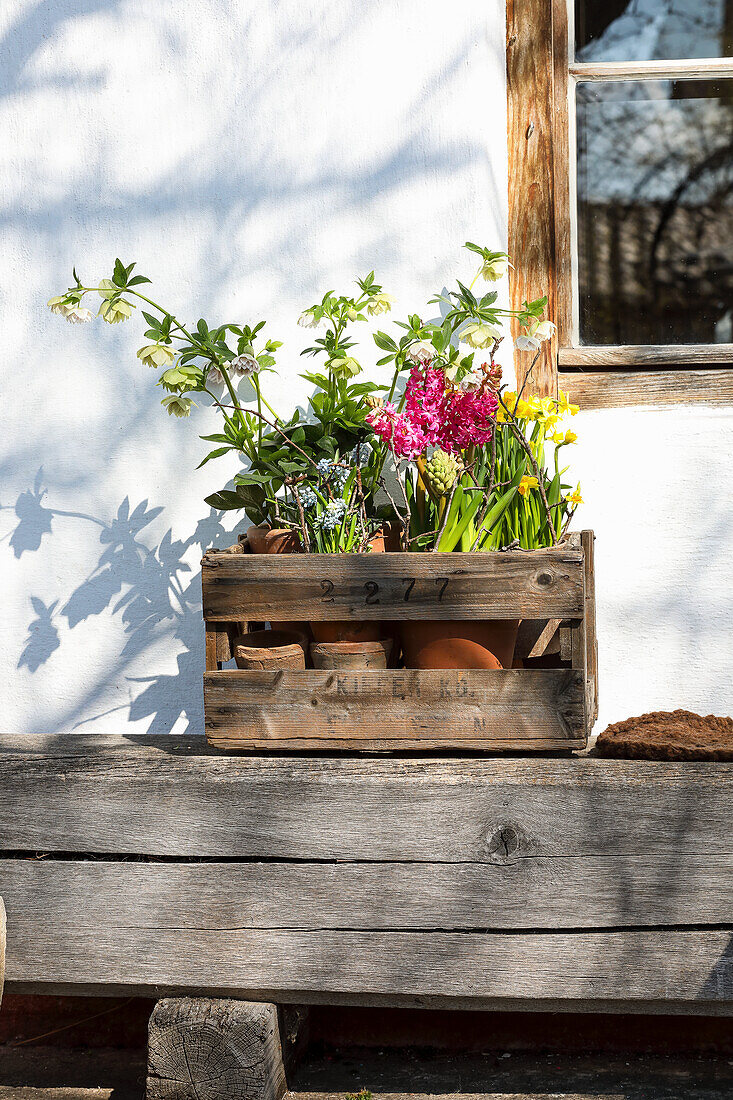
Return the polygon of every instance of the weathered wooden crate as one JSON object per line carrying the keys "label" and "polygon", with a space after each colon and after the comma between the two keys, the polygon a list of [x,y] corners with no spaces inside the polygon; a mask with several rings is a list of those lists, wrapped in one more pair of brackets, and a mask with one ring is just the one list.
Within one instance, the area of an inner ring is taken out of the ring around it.
{"label": "weathered wooden crate", "polygon": [[[597,710],[593,532],[582,532],[555,549],[478,554],[252,555],[239,548],[205,554],[202,564],[203,612],[206,623],[205,719],[208,742],[223,749],[321,750],[421,750],[452,749],[495,751],[567,750],[584,747]],[[453,671],[396,669],[341,672],[314,670],[268,672],[220,668],[231,657],[231,637],[248,623],[350,619],[400,621],[412,619],[523,619],[525,651],[536,658],[554,637],[555,667]]]}

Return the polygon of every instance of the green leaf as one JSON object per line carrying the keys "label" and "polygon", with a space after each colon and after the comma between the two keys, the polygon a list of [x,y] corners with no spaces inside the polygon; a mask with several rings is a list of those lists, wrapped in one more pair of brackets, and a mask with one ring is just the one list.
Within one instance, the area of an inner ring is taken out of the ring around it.
{"label": "green leaf", "polygon": [[126,286],[127,276],[127,270],[118,257],[115,261],[114,270],[112,278],[113,283],[118,287],[123,288]]}
{"label": "green leaf", "polygon": [[228,490],[222,490],[204,498],[207,504],[216,509],[222,511],[238,509],[242,509],[246,506],[238,493]]}
{"label": "green leaf", "polygon": [[204,441],[218,442],[223,443],[230,443],[233,441],[227,435],[216,433],[209,435],[198,437]]}
{"label": "green leaf", "polygon": [[206,463],[213,459],[221,456],[234,448],[230,444],[216,449],[212,451],[198,464],[197,469],[201,468]]}
{"label": "green leaf", "polygon": [[387,351],[397,351],[397,346],[394,340],[386,334],[380,331],[373,334],[374,343],[382,350]]}

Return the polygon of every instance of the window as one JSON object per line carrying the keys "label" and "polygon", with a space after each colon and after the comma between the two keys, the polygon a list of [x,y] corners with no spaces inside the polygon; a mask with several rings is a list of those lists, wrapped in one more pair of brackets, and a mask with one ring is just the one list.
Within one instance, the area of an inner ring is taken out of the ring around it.
{"label": "window", "polygon": [[512,288],[514,304],[548,290],[548,313],[558,324],[557,342],[545,351],[534,382],[541,392],[553,392],[559,380],[587,406],[696,399],[733,405],[733,0],[508,0],[507,78],[508,82],[510,183],[510,250],[515,266]]}

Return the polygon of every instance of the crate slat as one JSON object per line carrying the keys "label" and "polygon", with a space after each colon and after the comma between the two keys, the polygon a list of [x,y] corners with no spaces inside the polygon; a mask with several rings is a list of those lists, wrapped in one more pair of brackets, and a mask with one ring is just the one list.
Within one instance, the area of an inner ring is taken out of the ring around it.
{"label": "crate slat", "polygon": [[449,748],[494,750],[567,749],[584,745],[584,677],[582,671],[569,669],[535,670],[400,670],[341,672],[306,670],[274,672],[234,670],[207,673],[203,678],[207,740],[214,746],[231,749],[422,749]]}
{"label": "crate slat", "polygon": [[254,619],[273,622],[288,620],[330,620],[354,617],[366,620],[509,618],[572,618],[584,615],[584,551],[572,546],[540,551],[465,554],[269,555],[207,553],[202,562],[203,614],[208,622]]}

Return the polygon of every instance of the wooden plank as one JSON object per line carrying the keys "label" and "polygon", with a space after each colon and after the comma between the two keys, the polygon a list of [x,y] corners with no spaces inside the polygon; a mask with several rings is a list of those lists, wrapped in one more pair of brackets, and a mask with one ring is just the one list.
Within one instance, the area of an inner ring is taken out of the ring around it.
{"label": "wooden plank", "polygon": [[186,998],[165,998],[157,1002],[149,1022],[146,1100],[223,1100],[279,1100],[287,1088],[277,1006],[222,998]]}
{"label": "wooden plank", "polygon": [[606,855],[628,858],[641,852],[673,870],[686,861],[728,859],[733,849],[733,764],[507,757],[417,758],[223,756],[195,737],[16,736],[0,737],[0,848],[6,852],[113,853],[209,858],[464,862],[491,862],[501,829],[511,825],[521,840],[517,858]]}
{"label": "wooden plank", "polygon": [[727,365],[733,363],[733,343],[699,345],[688,344],[678,345],[583,345],[575,347],[562,347],[559,352],[559,368],[603,368],[607,369],[629,367],[671,367]]}
{"label": "wooden plank", "polygon": [[[506,59],[507,81],[509,192],[508,250],[514,266],[509,278],[511,308],[518,311],[524,301],[548,295],[546,315],[553,320],[557,314],[556,249],[554,230],[554,163],[553,152],[554,106],[553,5],[545,0],[507,0],[507,38]],[[555,394],[557,381],[557,335],[544,343],[528,389],[542,395]],[[522,378],[533,359],[529,354],[515,351],[515,372]],[[516,337],[519,328],[513,323],[511,336]]]}
{"label": "wooden plank", "polygon": [[[552,15],[552,175],[554,270],[554,301],[548,303],[548,316],[556,325],[557,329],[552,348],[552,382],[557,385],[557,357],[559,348],[573,342],[575,325],[573,315],[574,299],[572,266],[574,249],[572,230],[574,215],[571,205],[571,197],[575,188],[575,150],[570,151],[575,142],[575,108],[570,99],[571,92],[568,69],[569,56],[571,49],[568,13],[568,0],[550,0]],[[542,283],[542,271],[537,280]]]}
{"label": "wooden plank", "polygon": [[550,619],[546,624],[529,651],[527,655],[530,658],[536,658],[544,655],[548,650],[550,644],[556,636],[562,621],[561,619]]}
{"label": "wooden plank", "polygon": [[717,79],[733,77],[733,58],[697,58],[686,60],[595,62],[572,62],[568,69],[575,79],[599,81],[606,80],[681,79]]}
{"label": "wooden plank", "polygon": [[294,750],[346,748],[375,749],[469,748],[484,749],[566,748],[585,745],[584,702],[585,672],[565,669],[539,670],[364,670],[348,672],[306,670],[260,671],[238,669],[204,674],[204,701],[206,732],[209,743],[220,748],[239,749],[277,748]]}
{"label": "wooden plank", "polygon": [[6,989],[11,992],[69,989],[91,993],[134,990],[136,994],[201,991],[265,1001],[311,1003],[317,1000],[367,1002],[376,997],[393,1004],[409,997],[488,1000],[515,1006],[542,998],[564,1004],[581,999],[646,1003],[656,1001],[660,1012],[669,1004],[713,1005],[733,1001],[732,929],[711,930],[509,934],[505,933],[288,931],[229,928],[188,930],[165,924],[143,928],[128,925],[121,934],[79,920],[72,928],[55,924],[51,913],[34,915],[32,924],[19,918],[8,946]]}
{"label": "wooden plank", "polygon": [[571,402],[579,404],[583,410],[635,406],[701,404],[724,406],[733,405],[733,370],[714,370],[641,371],[619,372],[611,370],[588,373],[582,372],[562,372],[559,376],[559,388],[569,395]]}
{"label": "wooden plank", "polygon": [[392,553],[365,555],[244,555],[237,557],[208,554],[202,567],[204,617],[208,622],[236,619],[261,619],[266,621],[343,619],[352,616],[370,620],[391,619],[545,618],[583,614],[583,550],[564,547],[540,551],[475,554],[414,554]]}
{"label": "wooden plank", "polygon": [[205,624],[205,669],[208,671],[217,671],[219,668],[219,637],[220,631],[217,630],[215,625]]}
{"label": "wooden plank", "polygon": [[7,926],[5,905],[2,897],[0,897],[0,1005],[2,1002],[2,998],[4,985],[5,969],[6,939]]}
{"label": "wooden plank", "polygon": [[385,931],[533,931],[721,925],[730,922],[733,911],[733,856],[719,855],[704,859],[684,851],[677,866],[647,853],[592,852],[587,854],[524,854],[518,826],[505,825],[495,830],[485,862],[347,861],[190,862],[184,863],[76,859],[0,859],[0,882],[9,909],[27,930],[52,924],[70,931],[79,926],[98,927],[107,937],[124,940],[125,929],[149,930],[169,925],[188,932],[238,929]]}
{"label": "wooden plank", "polygon": [[594,548],[595,537],[592,531],[582,531],[582,536],[585,559],[585,580],[586,586],[584,623],[586,640],[587,698],[587,733],[591,732],[592,727],[598,716],[598,652],[596,626],[595,577]]}

